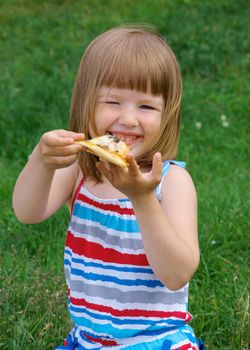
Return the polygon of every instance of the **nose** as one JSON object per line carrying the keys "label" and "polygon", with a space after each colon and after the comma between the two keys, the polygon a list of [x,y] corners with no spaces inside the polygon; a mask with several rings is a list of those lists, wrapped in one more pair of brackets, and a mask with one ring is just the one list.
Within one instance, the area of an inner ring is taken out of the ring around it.
{"label": "nose", "polygon": [[138,126],[138,123],[137,114],[134,108],[126,107],[125,107],[121,109],[119,117],[119,123],[124,126],[127,127],[134,127]]}

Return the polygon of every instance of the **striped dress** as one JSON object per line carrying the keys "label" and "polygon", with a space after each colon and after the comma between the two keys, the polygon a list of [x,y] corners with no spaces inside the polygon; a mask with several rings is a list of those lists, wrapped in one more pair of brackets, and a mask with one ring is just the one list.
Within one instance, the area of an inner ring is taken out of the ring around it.
{"label": "striped dress", "polygon": [[[129,199],[100,199],[88,192],[82,181],[77,191],[73,202],[71,218],[66,240],[64,261],[66,280],[68,288],[68,304],[70,314],[75,326],[69,334],[64,345],[56,347],[56,349],[132,349],[140,350],[145,349],[199,349],[197,342],[191,327],[187,324],[192,318],[187,308],[188,296],[188,284],[177,291],[172,291],[165,287],[150,268],[144,249],[141,234]],[[169,168],[171,161],[163,163],[163,178]],[[156,190],[156,194],[160,201],[161,183]],[[180,166],[186,166],[180,162],[172,162]]]}

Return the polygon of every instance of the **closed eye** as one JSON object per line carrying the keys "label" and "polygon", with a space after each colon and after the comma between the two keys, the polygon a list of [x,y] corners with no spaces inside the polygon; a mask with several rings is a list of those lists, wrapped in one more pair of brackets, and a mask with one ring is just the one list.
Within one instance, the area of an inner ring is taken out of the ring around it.
{"label": "closed eye", "polygon": [[117,105],[121,104],[120,103],[115,101],[105,101],[106,104]]}
{"label": "closed eye", "polygon": [[141,105],[139,108],[146,110],[154,110],[156,109],[152,106],[148,105]]}

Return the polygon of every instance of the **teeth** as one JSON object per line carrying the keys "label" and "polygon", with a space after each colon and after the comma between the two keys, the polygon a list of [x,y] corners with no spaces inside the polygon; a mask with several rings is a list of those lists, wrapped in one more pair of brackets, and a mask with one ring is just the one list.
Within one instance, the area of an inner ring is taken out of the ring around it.
{"label": "teeth", "polygon": [[125,135],[117,133],[112,133],[112,135],[117,137],[122,141],[126,143],[130,142],[136,139],[138,137],[134,135]]}

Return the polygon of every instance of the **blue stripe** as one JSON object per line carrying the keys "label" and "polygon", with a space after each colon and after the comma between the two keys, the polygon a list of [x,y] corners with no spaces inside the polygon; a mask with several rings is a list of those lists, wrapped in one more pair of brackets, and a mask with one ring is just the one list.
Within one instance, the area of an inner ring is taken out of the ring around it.
{"label": "blue stripe", "polygon": [[113,230],[125,231],[130,233],[135,232],[139,233],[140,232],[139,227],[136,220],[135,219],[129,220],[128,219],[126,215],[126,218],[121,218],[117,216],[107,213],[104,214],[92,208],[88,208],[78,203],[75,203],[73,211],[73,215],[76,215],[81,219],[89,220],[93,222],[97,222],[102,225],[108,228],[115,229]]}
{"label": "blue stripe", "polygon": [[170,160],[168,161],[164,163],[163,162],[162,171],[162,177],[164,177],[167,172],[168,171],[171,164],[174,164],[184,168],[186,167],[186,163],[184,162],[172,160]]}
{"label": "blue stripe", "polygon": [[[158,332],[164,328],[165,331],[170,329],[166,325],[172,326],[171,329],[178,326],[182,326],[184,322],[183,320],[177,320],[168,318],[166,319],[161,319],[157,320],[157,324],[155,324],[156,321],[149,318],[145,320],[138,318],[132,318],[133,316],[129,318],[124,319],[120,317],[115,317],[108,314],[104,315],[99,313],[94,313],[90,311],[83,306],[73,306],[71,303],[69,306],[69,310],[78,313],[82,313],[87,315],[95,319],[111,321],[113,324],[122,325],[146,325],[151,327],[146,330],[139,333],[145,335],[151,334],[151,335]],[[76,317],[81,323],[82,316],[78,318],[77,316],[72,315],[72,317]],[[84,319],[82,325],[86,324],[85,323],[86,319]]]}
{"label": "blue stripe", "polygon": [[[152,270],[153,269],[148,268],[132,267],[120,267],[107,264],[108,265],[104,265],[100,263],[88,262],[85,261],[84,258],[79,259],[77,258],[72,258],[71,261],[75,263],[81,264],[87,267],[100,268],[104,269],[117,271],[121,272],[144,273],[153,275],[154,274]],[[70,262],[66,257],[64,261],[66,263],[64,264],[70,265]],[[72,255],[72,253],[67,249],[65,249],[65,253],[66,251],[71,257]]]}
{"label": "blue stripe", "polygon": [[159,281],[155,280],[145,280],[139,279],[131,280],[119,279],[119,278],[106,275],[101,275],[93,273],[87,273],[78,269],[74,268],[71,268],[71,275],[74,275],[81,276],[89,280],[91,280],[98,281],[96,280],[107,282],[112,282],[118,285],[133,286],[146,286],[150,288],[154,288],[159,286],[161,287],[165,286]]}
{"label": "blue stripe", "polygon": [[170,166],[170,162],[168,161],[165,163],[163,163],[162,168],[162,177],[164,177],[167,172],[168,171]]}
{"label": "blue stripe", "polygon": [[195,344],[197,343],[197,340],[195,336],[192,328],[188,325],[186,325],[184,331],[184,332],[190,341]]}
{"label": "blue stripe", "polygon": [[[105,315],[97,313],[94,313],[90,311],[84,307],[80,307],[74,306],[71,304],[69,308],[71,312],[72,311],[73,311],[77,313],[82,313],[87,315],[93,318],[93,319],[97,319],[101,320],[110,321],[115,324],[120,325],[146,325],[151,326],[155,321],[150,319],[146,320],[138,319],[131,318],[133,319],[122,319],[121,317],[117,318],[108,314]],[[78,322],[81,322],[82,316],[78,318]],[[86,319],[83,319],[83,326],[85,323]],[[72,317],[77,317],[73,315],[72,315]]]}
{"label": "blue stripe", "polygon": [[183,341],[187,341],[187,339],[193,343],[193,344],[197,344],[197,341],[194,335],[193,331],[191,327],[187,325],[183,325],[185,326],[179,328],[177,333],[171,334],[169,334],[167,339],[171,341],[173,345],[174,344],[175,344],[183,340]]}
{"label": "blue stripe", "polygon": [[[107,319],[107,323],[103,324],[98,324],[97,322],[89,320],[88,318],[84,319],[81,317],[75,317],[77,316],[71,314],[71,317],[74,323],[81,327],[83,325],[85,329],[88,328],[92,330],[96,333],[103,334],[103,333],[112,335],[112,337],[116,338],[120,337],[122,332],[122,337],[126,338],[129,337],[136,335],[140,330],[136,329],[133,329],[131,325],[128,324],[128,328],[122,329],[122,330],[111,325],[110,322],[109,318],[105,319],[106,321]],[[93,317],[96,318],[96,316]]]}
{"label": "blue stripe", "polygon": [[185,168],[186,164],[185,162],[178,161],[172,160],[168,160],[162,164],[162,178],[160,184],[156,187],[155,191],[156,197],[157,195],[158,200],[161,200],[161,190],[162,184],[164,177],[168,171],[170,167],[171,164],[174,164],[179,166]]}
{"label": "blue stripe", "polygon": [[96,333],[103,334],[103,333],[111,335],[114,338],[119,338],[122,333],[122,337],[127,338],[128,338],[137,334],[138,333],[138,329],[131,329],[131,325],[130,327],[129,325],[127,329],[121,329],[113,327],[112,325],[108,323],[103,325],[104,324],[98,324],[95,322],[88,319],[83,320],[82,317],[78,318],[71,314],[71,319],[72,317],[73,322],[79,326],[84,326],[85,329],[88,328],[92,330]]}
{"label": "blue stripe", "polygon": [[120,272],[135,273],[143,273],[152,275],[154,274],[152,270],[151,269],[135,268],[128,268],[124,267],[122,268],[116,267],[112,268],[114,267],[110,265],[107,266],[100,264],[85,263],[80,260],[81,261],[75,261],[78,260],[80,259],[73,259],[71,261],[65,258],[64,260],[64,264],[70,266],[73,264],[70,262],[73,262],[84,265],[86,267],[101,268],[105,270],[111,270]]}
{"label": "blue stripe", "polygon": [[[159,335],[165,333],[166,331],[166,328],[158,328],[160,329],[150,330],[146,330],[139,333],[138,336],[148,336],[150,337]],[[174,325],[171,327],[167,328],[168,332],[169,331],[176,329],[176,326]]]}
{"label": "blue stripe", "polygon": [[139,286],[144,285],[148,287],[154,288],[158,286],[163,286],[163,285],[160,281],[154,280],[145,280],[139,279],[133,280],[119,279],[119,278],[106,275],[101,275],[93,273],[87,273],[78,269],[74,268],[71,269],[71,274],[73,275],[82,276],[87,279],[90,280],[98,280],[110,282],[114,282],[116,284],[120,285],[135,286]]}

